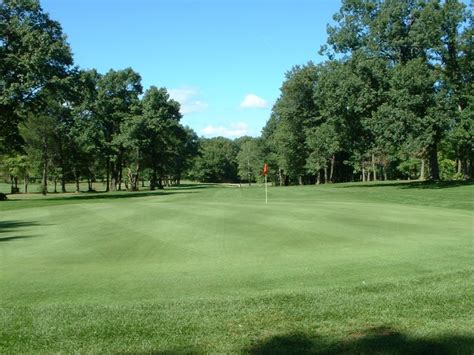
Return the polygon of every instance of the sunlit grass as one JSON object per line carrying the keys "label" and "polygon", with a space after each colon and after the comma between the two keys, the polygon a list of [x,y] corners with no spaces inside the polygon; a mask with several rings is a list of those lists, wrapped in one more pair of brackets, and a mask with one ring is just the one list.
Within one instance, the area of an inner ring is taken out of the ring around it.
{"label": "sunlit grass", "polygon": [[11,196],[11,200],[0,204],[0,352],[228,352],[283,352],[308,353],[385,351],[389,353],[432,352],[472,353],[474,347],[473,320],[473,186],[468,184],[350,184],[269,189],[269,204],[265,206],[263,189],[259,187],[186,186],[154,192],[98,194],[60,194],[46,196]]}

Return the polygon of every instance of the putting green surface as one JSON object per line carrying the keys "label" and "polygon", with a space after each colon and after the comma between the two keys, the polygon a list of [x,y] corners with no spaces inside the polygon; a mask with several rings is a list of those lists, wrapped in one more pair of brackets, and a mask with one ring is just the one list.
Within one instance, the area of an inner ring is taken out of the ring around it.
{"label": "putting green surface", "polygon": [[393,353],[433,351],[467,353],[474,352],[474,277],[473,185],[393,183],[269,188],[269,205],[264,204],[263,188],[192,185],[155,192],[92,194],[19,197],[0,204],[0,352],[239,352],[326,353],[379,351]]}

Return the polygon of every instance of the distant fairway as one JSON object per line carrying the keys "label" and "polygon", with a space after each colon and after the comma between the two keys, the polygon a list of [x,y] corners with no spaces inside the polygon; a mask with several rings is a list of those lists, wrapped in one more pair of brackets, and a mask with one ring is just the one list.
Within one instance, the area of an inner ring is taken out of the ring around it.
{"label": "distant fairway", "polygon": [[445,352],[473,354],[474,347],[474,186],[391,183],[269,188],[269,205],[264,204],[263,187],[186,186],[155,192],[37,196],[26,196],[0,204],[0,352],[173,352],[264,353],[277,351],[298,353]]}

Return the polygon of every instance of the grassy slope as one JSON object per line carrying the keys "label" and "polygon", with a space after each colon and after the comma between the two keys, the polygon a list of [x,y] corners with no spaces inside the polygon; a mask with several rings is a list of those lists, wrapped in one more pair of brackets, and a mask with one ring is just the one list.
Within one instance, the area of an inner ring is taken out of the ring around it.
{"label": "grassy slope", "polygon": [[420,185],[416,184],[350,184],[269,189],[269,206],[262,205],[262,189],[211,187],[170,189],[162,193],[73,195],[13,200],[0,205],[0,351],[24,352],[51,351],[164,351],[269,352],[278,350],[299,352],[371,352],[375,350],[395,353],[445,351],[472,353],[474,349],[473,316],[473,186]]}

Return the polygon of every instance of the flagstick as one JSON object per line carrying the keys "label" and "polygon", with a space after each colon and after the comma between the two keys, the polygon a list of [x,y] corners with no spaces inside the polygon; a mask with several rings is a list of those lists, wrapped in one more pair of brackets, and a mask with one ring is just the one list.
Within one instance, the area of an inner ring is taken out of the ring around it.
{"label": "flagstick", "polygon": [[265,192],[266,204],[268,204],[268,200],[267,187],[267,177],[265,174]]}

